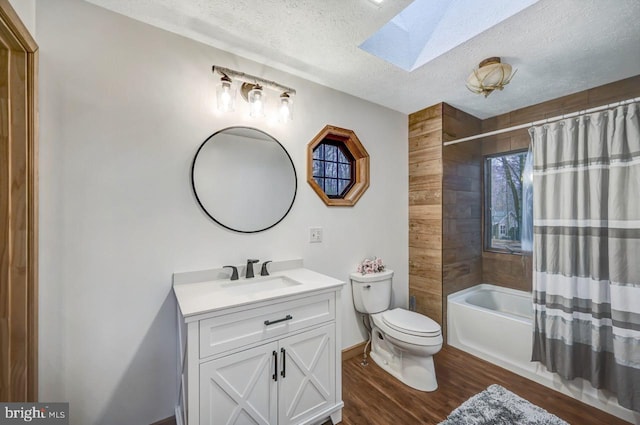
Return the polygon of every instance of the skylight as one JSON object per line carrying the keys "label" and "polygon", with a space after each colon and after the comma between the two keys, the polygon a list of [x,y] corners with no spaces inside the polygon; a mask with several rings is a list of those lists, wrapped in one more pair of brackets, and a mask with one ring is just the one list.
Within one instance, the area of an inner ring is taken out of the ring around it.
{"label": "skylight", "polygon": [[537,2],[539,0],[414,0],[410,5],[358,47],[407,71],[412,71],[492,27]]}

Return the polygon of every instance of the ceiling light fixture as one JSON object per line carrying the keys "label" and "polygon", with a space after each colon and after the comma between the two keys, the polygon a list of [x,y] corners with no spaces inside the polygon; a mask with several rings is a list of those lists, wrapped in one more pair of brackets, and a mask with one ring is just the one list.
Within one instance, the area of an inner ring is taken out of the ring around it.
{"label": "ceiling light fixture", "polygon": [[517,70],[512,72],[512,66],[506,63],[502,63],[500,57],[492,57],[481,61],[477,69],[473,70],[467,79],[466,85],[469,90],[478,94],[483,94],[485,98],[492,93],[495,89],[502,90],[511,81]]}
{"label": "ceiling light fixture", "polygon": [[276,110],[278,121],[285,123],[291,120],[293,115],[293,97],[296,93],[296,90],[279,84],[279,83],[223,67],[213,66],[211,72],[220,74],[222,77],[216,90],[217,104],[218,110],[225,112],[234,110],[234,106],[236,90],[232,78],[241,82],[240,91],[243,99],[249,103],[250,116],[255,117],[263,117],[267,113],[268,106],[267,104],[268,96],[265,89],[269,89],[280,93],[279,100]]}

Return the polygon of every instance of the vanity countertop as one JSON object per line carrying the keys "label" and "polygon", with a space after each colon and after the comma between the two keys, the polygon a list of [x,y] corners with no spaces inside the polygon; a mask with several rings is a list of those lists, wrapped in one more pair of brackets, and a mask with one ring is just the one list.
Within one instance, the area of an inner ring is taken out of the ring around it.
{"label": "vanity countertop", "polygon": [[174,274],[174,290],[180,310],[185,318],[192,316],[264,301],[343,286],[345,282],[302,267],[276,271],[267,276],[259,276],[249,279],[242,278],[232,281],[227,278],[221,279],[205,279],[198,281],[185,282]]}

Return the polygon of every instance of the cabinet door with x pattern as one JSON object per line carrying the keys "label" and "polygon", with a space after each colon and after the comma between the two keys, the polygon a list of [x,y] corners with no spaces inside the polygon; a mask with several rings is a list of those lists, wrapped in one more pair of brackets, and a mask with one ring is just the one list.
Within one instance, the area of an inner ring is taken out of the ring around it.
{"label": "cabinet door with x pattern", "polygon": [[200,365],[200,417],[197,423],[204,425],[277,425],[277,384],[278,342],[273,342],[204,363]]}
{"label": "cabinet door with x pattern", "polygon": [[281,339],[279,351],[282,358],[278,394],[278,425],[289,425],[301,423],[306,419],[318,414],[334,405],[335,401],[335,324],[329,324],[316,329]]}

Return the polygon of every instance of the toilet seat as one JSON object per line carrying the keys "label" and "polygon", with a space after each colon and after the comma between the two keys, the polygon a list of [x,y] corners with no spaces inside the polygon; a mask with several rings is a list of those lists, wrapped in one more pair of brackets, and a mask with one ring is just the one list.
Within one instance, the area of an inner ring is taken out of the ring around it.
{"label": "toilet seat", "polygon": [[390,327],[400,332],[421,337],[436,337],[441,334],[441,328],[439,324],[430,318],[418,313],[400,308],[396,308],[382,313],[382,320]]}
{"label": "toilet seat", "polygon": [[[394,322],[394,327],[390,326],[382,316],[389,311],[379,313],[371,314],[371,318],[374,325],[380,329],[384,334],[403,342],[419,346],[433,346],[442,344],[443,340],[440,331],[428,334],[417,335],[407,332],[407,329],[398,330],[398,324]],[[393,322],[394,315],[391,315],[392,319]],[[427,319],[426,316],[421,316]],[[433,322],[438,326],[437,323]]]}

